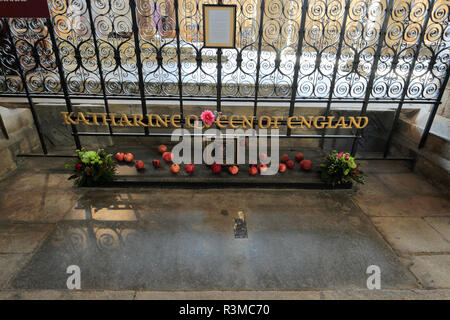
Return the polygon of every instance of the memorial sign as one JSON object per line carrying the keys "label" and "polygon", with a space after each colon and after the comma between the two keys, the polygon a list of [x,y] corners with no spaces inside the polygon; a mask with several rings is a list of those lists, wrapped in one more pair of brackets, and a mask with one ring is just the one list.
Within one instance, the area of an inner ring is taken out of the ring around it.
{"label": "memorial sign", "polygon": [[204,27],[204,46],[211,48],[235,48],[236,21],[236,5],[218,5],[206,4],[203,5]]}
{"label": "memorial sign", "polygon": [[[320,116],[302,116],[282,117],[263,115],[259,117],[240,115],[220,115],[209,125],[203,124],[204,127],[209,127],[213,124],[220,129],[230,128],[235,129],[253,129],[256,125],[262,129],[278,129],[279,125],[286,124],[288,128],[292,129],[299,128],[314,128],[318,129],[331,128],[335,128],[349,129],[354,128],[361,129],[367,126],[369,119],[365,116],[350,117]],[[147,114],[146,115],[138,114],[95,113],[89,112],[61,112],[64,125],[83,125],[100,126],[127,127],[138,127],[181,128],[183,122],[187,128],[195,128],[195,122],[201,119],[196,115],[189,115],[183,118],[180,114],[169,115]]]}

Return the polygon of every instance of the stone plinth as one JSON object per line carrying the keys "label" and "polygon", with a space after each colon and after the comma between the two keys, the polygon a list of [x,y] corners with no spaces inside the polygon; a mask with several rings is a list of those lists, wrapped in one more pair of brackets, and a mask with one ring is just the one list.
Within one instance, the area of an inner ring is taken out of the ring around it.
{"label": "stone plinth", "polygon": [[40,145],[37,133],[34,127],[33,119],[30,110],[23,108],[8,109],[0,106],[0,113],[6,128],[9,139],[8,139],[0,132],[0,179],[10,172],[16,169],[16,156],[19,154],[29,153],[33,151],[38,150]]}

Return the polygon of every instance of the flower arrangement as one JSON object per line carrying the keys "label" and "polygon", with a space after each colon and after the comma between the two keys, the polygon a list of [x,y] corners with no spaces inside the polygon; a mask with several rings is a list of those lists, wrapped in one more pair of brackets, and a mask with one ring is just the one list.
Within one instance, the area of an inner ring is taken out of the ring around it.
{"label": "flower arrangement", "polygon": [[204,110],[201,115],[201,119],[206,125],[210,126],[214,123],[215,119],[215,117],[214,113],[210,110]]}
{"label": "flower arrangement", "polygon": [[87,151],[84,147],[80,150],[76,150],[78,157],[73,160],[71,164],[66,164],[66,168],[73,170],[73,174],[69,178],[69,180],[74,179],[74,185],[79,187],[84,186],[90,186],[97,185],[112,181],[116,172],[116,164],[111,155],[106,153],[102,148],[97,151]]}
{"label": "flower arrangement", "polygon": [[363,172],[359,168],[359,164],[355,162],[354,158],[348,153],[338,152],[335,150],[328,154],[325,159],[325,162],[320,165],[321,169],[321,176],[323,180],[332,185],[349,183],[353,182],[364,184],[364,176]]}

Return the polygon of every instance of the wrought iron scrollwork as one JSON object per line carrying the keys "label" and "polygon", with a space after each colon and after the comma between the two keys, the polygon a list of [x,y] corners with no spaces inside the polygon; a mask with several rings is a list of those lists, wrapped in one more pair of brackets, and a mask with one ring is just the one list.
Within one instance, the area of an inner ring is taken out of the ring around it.
{"label": "wrought iron scrollwork", "polygon": [[94,22],[94,27],[97,37],[101,63],[105,79],[105,83],[107,94],[112,95],[135,95],[139,94],[138,76],[135,51],[135,44],[133,38],[133,32],[130,9],[128,1],[110,0],[97,0],[92,2],[92,11]]}
{"label": "wrought iron scrollwork", "polygon": [[407,92],[409,98],[416,98],[435,99],[438,95],[444,79],[449,70],[450,62],[450,38],[449,15],[449,4],[441,0],[436,2],[430,12],[430,18],[426,27],[425,35],[418,58],[416,62],[412,80]]}
{"label": "wrought iron scrollwork", "polygon": [[353,0],[351,3],[347,22],[345,28],[343,48],[339,60],[338,73],[336,83],[334,90],[334,97],[345,98],[362,98],[366,93],[369,77],[375,57],[376,47],[378,43],[381,29],[381,25],[386,11],[386,0],[378,0],[370,2],[362,0]]}
{"label": "wrought iron scrollwork", "polygon": [[227,49],[223,50],[224,62],[223,61],[222,92],[222,96],[239,97],[246,97],[255,95],[258,34],[259,26],[258,20],[259,8],[257,2],[250,0],[241,0],[239,1],[226,1],[225,4],[237,4],[236,43],[236,49]]}
{"label": "wrought iron scrollwork", "polygon": [[175,17],[175,7],[172,0],[137,0],[137,16],[139,28],[140,45],[141,51],[146,94],[150,95],[165,96],[176,96],[178,92],[177,59],[176,32],[175,31],[176,24]]}
{"label": "wrought iron scrollwork", "polygon": [[203,48],[203,30],[202,5],[208,3],[216,3],[216,1],[210,0],[180,0],[179,3],[180,45],[181,49],[182,73],[183,91],[185,96],[215,96],[217,91],[216,82],[216,64],[217,60],[216,49]]}
{"label": "wrought iron scrollwork", "polygon": [[338,44],[345,6],[345,0],[312,0],[308,8],[307,13],[302,55],[300,59],[300,64],[297,97],[316,97],[323,98],[328,96],[332,80],[333,70],[335,62]]}
{"label": "wrought iron scrollwork", "polygon": [[102,94],[94,43],[92,37],[92,31],[87,10],[87,5],[85,1],[69,0],[64,1],[58,0],[54,0],[49,3],[50,11],[63,67],[68,89],[70,93],[79,94]]}
{"label": "wrought iron scrollwork", "polygon": [[19,69],[19,63],[16,58],[14,54],[14,46],[9,39],[8,35],[7,26],[7,19],[0,19],[0,92],[9,93],[19,93],[24,91],[23,84],[20,76]]}
{"label": "wrought iron scrollwork", "polygon": [[415,51],[419,41],[423,26],[424,20],[427,14],[427,7],[426,2],[413,0],[411,1],[399,0],[394,2],[390,19],[388,23],[384,42],[372,91],[372,97],[379,98],[400,98],[402,94],[409,71],[413,63]]}
{"label": "wrought iron scrollwork", "polygon": [[43,19],[30,19],[14,18],[9,20],[9,24],[12,35],[13,43],[12,45],[16,47],[18,57],[20,65],[25,74],[28,88],[31,93],[59,93],[61,89],[59,78],[56,68],[55,56],[53,50],[49,37],[47,28]]}
{"label": "wrought iron scrollwork", "polygon": [[261,57],[260,82],[260,97],[276,97],[289,98],[291,94],[291,90],[293,82],[292,75],[294,71],[296,56],[296,49],[298,42],[298,38],[301,15],[301,1],[289,0],[284,1],[280,0],[266,1],[264,11],[264,20]]}
{"label": "wrought iron scrollwork", "polygon": [[[130,2],[121,0],[92,0],[90,13],[86,0],[48,0],[52,22],[66,82],[70,94],[82,96],[103,96],[102,79],[105,85],[105,96],[139,96],[141,85],[146,96],[180,99],[187,97],[216,98],[219,92],[224,99],[239,98],[253,101],[266,99],[286,101],[292,97],[292,87],[296,86],[294,100],[313,99],[328,100],[332,91],[332,99],[362,100],[370,89],[370,99],[399,100],[436,100],[450,66],[449,2],[442,0],[394,0],[387,27],[381,30],[387,7],[387,0],[349,0],[345,26],[343,20],[347,0],[274,0],[262,2],[258,0],[224,0],[225,4],[237,4],[237,22],[236,49],[222,49],[221,70],[221,81],[217,81],[217,49],[203,48],[203,28],[202,5],[208,3],[216,4],[215,0],[134,0],[137,25],[133,26]],[[43,19],[2,19],[0,23],[0,94],[24,94],[18,64],[23,68],[31,94],[47,94],[62,93],[52,45]],[[382,47],[372,88],[367,88],[380,38]],[[9,24],[14,43],[9,42],[3,31],[6,20]],[[306,3],[304,32],[299,32],[302,15],[302,5]],[[140,54],[143,69],[138,69],[136,51]],[[13,46],[17,48],[18,62],[10,53]],[[99,56],[97,58],[93,31],[97,40]],[[292,79],[296,73],[296,61],[299,61],[298,78]],[[338,51],[341,33],[343,37],[340,55]],[[139,83],[141,70],[144,84]],[[407,77],[413,65],[412,77]],[[298,48],[300,33],[302,47]]]}

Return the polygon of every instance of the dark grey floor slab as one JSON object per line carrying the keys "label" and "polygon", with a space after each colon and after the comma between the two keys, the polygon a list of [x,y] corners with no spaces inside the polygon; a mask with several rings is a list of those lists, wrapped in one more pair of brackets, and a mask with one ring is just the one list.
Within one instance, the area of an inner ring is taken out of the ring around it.
{"label": "dark grey floor slab", "polygon": [[[81,268],[82,288],[103,289],[191,290],[292,290],[310,288],[366,288],[367,267],[374,264],[381,268],[382,288],[416,288],[416,283],[410,272],[405,268],[344,191],[296,191],[282,192],[275,190],[175,190],[148,190],[140,192],[120,191],[95,191],[82,197],[75,208],[58,225],[56,230],[13,281],[13,287],[40,289],[66,288],[66,266],[77,265]],[[249,238],[235,239],[233,226],[239,210],[244,212]]]}

